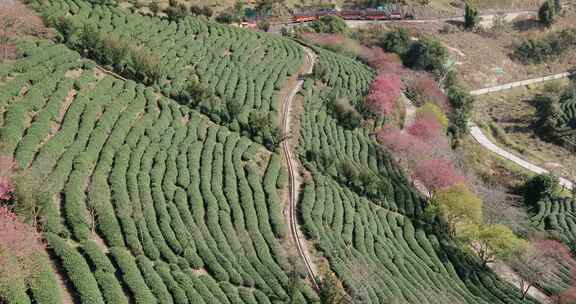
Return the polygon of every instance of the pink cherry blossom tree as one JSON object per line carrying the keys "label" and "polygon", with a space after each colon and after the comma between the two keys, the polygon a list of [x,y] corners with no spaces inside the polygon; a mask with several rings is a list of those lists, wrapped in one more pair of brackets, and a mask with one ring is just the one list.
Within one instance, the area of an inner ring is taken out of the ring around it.
{"label": "pink cherry blossom tree", "polygon": [[387,73],[394,74],[402,76],[410,73],[410,70],[404,67],[400,58],[397,54],[389,53],[385,53],[382,49],[378,48],[363,48],[360,57],[362,58],[374,69],[381,73]]}
{"label": "pink cherry blossom tree", "polygon": [[436,117],[432,114],[426,113],[420,114],[422,115],[417,115],[415,120],[407,129],[408,133],[427,142],[432,142],[436,139],[442,136],[443,127]]}
{"label": "pink cherry blossom tree", "polygon": [[417,162],[412,170],[415,179],[421,181],[428,190],[433,191],[446,188],[460,183],[464,183],[465,181],[464,177],[457,173],[451,161],[441,158],[430,158]]}
{"label": "pink cherry blossom tree", "polygon": [[377,131],[377,138],[380,143],[390,151],[398,155],[404,156],[408,161],[412,159],[419,158],[419,155],[423,155],[430,151],[433,148],[428,144],[409,134],[404,133],[397,127],[390,125],[385,125],[384,127]]}
{"label": "pink cherry blossom tree", "polygon": [[365,100],[367,108],[376,115],[387,116],[391,115],[395,110],[397,101],[401,94],[404,86],[400,76],[386,73],[378,75],[371,85],[369,93]]}

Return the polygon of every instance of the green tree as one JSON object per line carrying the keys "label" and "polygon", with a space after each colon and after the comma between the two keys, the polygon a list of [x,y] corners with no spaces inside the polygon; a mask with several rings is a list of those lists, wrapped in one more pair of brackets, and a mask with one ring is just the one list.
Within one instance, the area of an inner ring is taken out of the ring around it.
{"label": "green tree", "polygon": [[546,26],[549,27],[554,23],[556,15],[556,6],[554,0],[548,0],[542,4],[539,10],[538,14],[540,23],[541,23]]}
{"label": "green tree", "polygon": [[411,68],[421,70],[429,71],[437,75],[442,75],[449,57],[447,49],[438,41],[429,38],[425,38],[417,42],[412,43],[408,51],[404,54],[403,59],[405,65]]}
{"label": "green tree", "polygon": [[148,52],[143,49],[132,49],[130,53],[130,59],[131,59],[134,77],[138,80],[148,85],[158,81],[163,73],[162,67],[160,63],[160,59],[154,54]]}
{"label": "green tree", "polygon": [[235,18],[239,20],[240,20],[245,17],[244,6],[244,1],[241,0],[237,0],[234,4],[233,10]]}
{"label": "green tree", "polygon": [[96,59],[95,53],[100,49],[101,45],[101,40],[98,32],[95,26],[89,23],[86,23],[80,32],[78,41],[81,52],[83,55],[91,58]]}
{"label": "green tree", "polygon": [[410,37],[408,31],[402,28],[397,29],[392,31],[387,32],[380,36],[378,40],[378,44],[381,48],[387,52],[395,53],[402,56],[409,50],[411,43]]}
{"label": "green tree", "polygon": [[525,183],[524,188],[524,199],[527,204],[533,205],[539,202],[540,200],[548,198],[552,198],[557,195],[560,189],[559,178],[550,173],[546,174],[540,174],[533,177]]}
{"label": "green tree", "polygon": [[326,15],[311,24],[311,28],[318,33],[322,33],[341,34],[345,33],[347,30],[347,26],[343,19],[337,16],[331,15]]}
{"label": "green tree", "polygon": [[538,94],[535,98],[535,102],[537,111],[537,124],[540,134],[548,138],[553,138],[562,111],[561,110],[559,98],[558,94],[551,92],[542,94]]}
{"label": "green tree", "polygon": [[447,95],[453,110],[450,116],[451,122],[452,122],[451,131],[455,138],[459,138],[467,132],[467,124],[471,114],[472,108],[474,101],[474,97],[470,95],[469,91],[465,89],[458,85],[452,85],[447,91]]}
{"label": "green tree", "polygon": [[471,29],[475,28],[478,24],[480,18],[478,12],[477,8],[472,4],[468,1],[465,6],[464,27],[467,29]]}
{"label": "green tree", "polygon": [[484,265],[488,263],[493,262],[498,258],[500,259],[507,258],[518,250],[520,250],[526,246],[526,242],[515,235],[509,227],[499,224],[485,225],[469,224],[463,226],[461,230],[460,235],[464,240],[468,242],[479,257]]}
{"label": "green tree", "polygon": [[482,217],[482,201],[463,184],[459,184],[436,191],[429,207],[431,212],[440,216],[445,219],[448,225],[448,229],[449,233],[452,237],[456,236],[458,226],[472,224],[477,224],[481,223]]}

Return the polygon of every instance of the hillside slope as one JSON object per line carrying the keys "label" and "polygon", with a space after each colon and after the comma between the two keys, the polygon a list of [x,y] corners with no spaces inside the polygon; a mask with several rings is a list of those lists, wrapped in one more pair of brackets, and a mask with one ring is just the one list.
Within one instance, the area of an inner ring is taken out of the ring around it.
{"label": "hillside slope", "polygon": [[336,90],[338,98],[348,100],[353,104],[365,93],[373,76],[369,70],[346,57],[322,50],[317,50],[319,63],[326,69],[322,77],[307,80],[303,97],[304,107],[301,120],[300,157],[311,175],[304,187],[300,205],[304,230],[330,264],[330,269],[336,274],[355,303],[387,303],[396,301],[410,303],[520,303],[520,291],[500,279],[471,255],[462,251],[453,241],[447,238],[440,223],[425,220],[425,200],[408,180],[393,158],[377,144],[371,134],[373,128],[370,124],[351,130],[339,119],[329,105],[333,102]]}
{"label": "hillside slope", "polygon": [[[139,84],[102,75],[91,63],[63,46],[45,41],[32,41],[18,45],[25,58],[16,63],[2,66],[2,84],[0,134],[3,155],[12,155],[37,181],[35,188],[49,244],[82,303],[157,303],[186,302],[203,303],[267,303],[271,300],[294,296],[303,300],[316,298],[307,285],[292,282],[293,265],[282,243],[285,233],[277,187],[285,186],[278,180],[281,164],[278,154],[270,155],[262,146],[211,122],[206,117],[157,94],[152,90]],[[127,297],[118,297],[117,292],[125,293]]]}

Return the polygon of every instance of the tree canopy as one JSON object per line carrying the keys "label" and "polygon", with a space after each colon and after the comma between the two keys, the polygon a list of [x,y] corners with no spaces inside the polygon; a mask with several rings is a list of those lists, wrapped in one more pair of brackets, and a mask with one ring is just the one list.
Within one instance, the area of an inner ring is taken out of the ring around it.
{"label": "tree canopy", "polygon": [[456,235],[457,226],[464,224],[479,224],[482,220],[482,201],[474,193],[470,191],[466,185],[461,183],[450,187],[438,190],[434,196],[431,207],[434,210],[446,220],[449,226],[449,231],[452,236]]}
{"label": "tree canopy", "polygon": [[556,14],[556,5],[554,0],[548,0],[542,4],[539,10],[538,14],[540,23],[541,23],[546,26],[549,27],[554,23]]}

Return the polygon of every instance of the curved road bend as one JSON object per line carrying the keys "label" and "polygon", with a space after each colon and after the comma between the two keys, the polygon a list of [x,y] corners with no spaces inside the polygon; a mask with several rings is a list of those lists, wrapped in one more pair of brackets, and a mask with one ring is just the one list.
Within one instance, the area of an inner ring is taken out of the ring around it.
{"label": "curved road bend", "polygon": [[[307,271],[308,277],[315,290],[319,291],[319,285],[316,279],[313,266],[311,262],[307,251],[305,245],[303,245],[297,221],[297,206],[300,184],[298,168],[296,161],[293,157],[291,151],[289,140],[283,140],[282,145],[287,165],[289,177],[289,217],[290,233],[297,248],[299,254],[303,260]],[[298,79],[296,84],[289,94],[284,97],[282,115],[282,126],[284,138],[288,137],[290,133],[290,111],[295,95],[301,90],[304,80]],[[305,61],[306,69],[303,74],[311,74],[315,61],[315,55],[311,49],[304,47],[305,55]]]}
{"label": "curved road bend", "polygon": [[[521,167],[537,174],[544,174],[549,173],[549,171],[517,156],[499,147],[489,139],[475,123],[470,121],[468,125],[470,133],[477,142],[486,149],[500,156],[513,162]],[[520,81],[510,83],[482,89],[469,92],[470,94],[475,96],[508,90],[517,87],[559,79],[568,77],[572,75],[576,75],[576,71],[569,71],[562,73]],[[560,182],[561,186],[569,190],[573,189],[574,183],[566,179],[561,177]]]}

